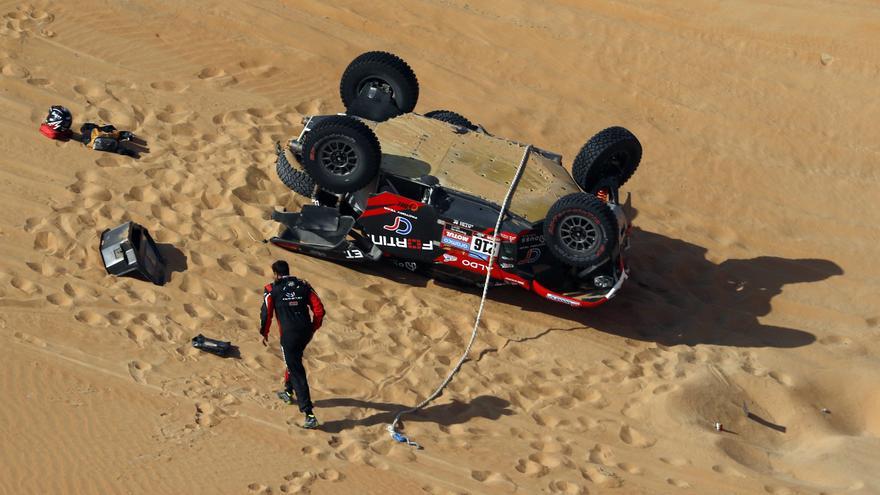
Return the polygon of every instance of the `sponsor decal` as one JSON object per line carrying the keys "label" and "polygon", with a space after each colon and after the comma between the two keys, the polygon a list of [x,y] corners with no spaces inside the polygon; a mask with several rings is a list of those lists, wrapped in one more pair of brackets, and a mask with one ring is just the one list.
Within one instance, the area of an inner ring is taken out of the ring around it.
{"label": "sponsor decal", "polygon": [[505,269],[509,269],[514,267],[516,265],[509,263],[500,263],[501,268]]}
{"label": "sponsor decal", "polygon": [[469,247],[470,255],[479,259],[487,260],[494,250],[497,250],[499,243],[494,240],[475,236],[471,240]]}
{"label": "sponsor decal", "polygon": [[348,259],[362,259],[365,257],[364,256],[363,252],[357,249],[350,249],[345,251],[345,257]]}
{"label": "sponsor decal", "polygon": [[417,216],[403,211],[399,211],[389,207],[386,206],[382,208],[389,212],[391,212],[408,218],[413,220],[417,220],[418,218]]}
{"label": "sponsor decal", "polygon": [[417,271],[418,267],[417,263],[413,262],[392,261],[394,265],[400,268],[413,272]]}
{"label": "sponsor decal", "polygon": [[513,242],[516,238],[516,236],[507,232],[501,232],[499,235],[502,239],[508,241]]}
{"label": "sponsor decal", "polygon": [[580,302],[566,297],[560,296],[550,293],[549,292],[546,296],[547,299],[565,304],[576,307],[580,306]]}
{"label": "sponsor decal", "polygon": [[392,231],[399,235],[405,236],[411,233],[413,229],[412,224],[410,220],[406,218],[401,216],[397,216],[394,221],[391,225],[387,225],[383,227],[385,230]]}
{"label": "sponsor decal", "polygon": [[518,262],[518,264],[528,264],[535,263],[541,256],[542,252],[540,248],[529,248],[526,254],[525,258]]}
{"label": "sponsor decal", "polygon": [[469,243],[458,240],[445,236],[441,238],[441,243],[448,246],[465,251],[470,251],[470,245]]}
{"label": "sponsor decal", "polygon": [[453,262],[457,261],[459,257],[446,253],[443,254],[442,262],[446,263]]}
{"label": "sponsor decal", "polygon": [[442,235],[451,239],[452,239],[467,243],[471,240],[470,236],[461,232],[456,231],[452,230],[444,229]]}
{"label": "sponsor decal", "polygon": [[520,237],[519,241],[521,245],[524,244],[544,244],[544,238],[543,234],[537,233],[533,233],[529,234],[526,234]]}
{"label": "sponsor decal", "polygon": [[508,277],[504,277],[504,281],[510,283],[508,284],[523,286],[521,287],[526,287],[526,283],[524,281]]}
{"label": "sponsor decal", "polygon": [[453,220],[454,225],[459,225],[465,228],[469,229],[473,229],[474,225],[469,223],[457,220]]}
{"label": "sponsor decal", "polygon": [[434,241],[423,242],[415,239],[406,239],[387,236],[378,236],[370,234],[371,241],[376,245],[394,248],[431,251],[435,249]]}
{"label": "sponsor decal", "polygon": [[487,265],[483,263],[473,261],[466,259],[461,260],[461,264],[466,267],[472,268],[481,271],[487,271]]}

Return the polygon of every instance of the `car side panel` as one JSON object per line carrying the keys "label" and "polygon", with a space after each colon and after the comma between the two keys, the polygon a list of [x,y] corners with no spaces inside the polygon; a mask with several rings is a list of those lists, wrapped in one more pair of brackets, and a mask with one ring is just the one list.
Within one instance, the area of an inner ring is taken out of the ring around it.
{"label": "car side panel", "polygon": [[440,240],[442,228],[438,222],[436,210],[432,206],[388,192],[384,192],[370,197],[367,202],[367,208],[358,219],[357,224],[368,238],[387,255],[405,260],[432,262],[442,254]]}

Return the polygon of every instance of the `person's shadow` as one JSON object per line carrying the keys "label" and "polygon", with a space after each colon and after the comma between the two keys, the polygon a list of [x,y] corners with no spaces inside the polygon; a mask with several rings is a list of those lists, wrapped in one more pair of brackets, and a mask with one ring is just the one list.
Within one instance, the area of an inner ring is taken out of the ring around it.
{"label": "person's shadow", "polygon": [[[463,402],[455,400],[449,403],[431,406],[415,413],[404,415],[403,420],[414,422],[430,422],[446,426],[465,423],[474,418],[480,417],[492,420],[496,420],[503,416],[512,415],[509,402],[496,396],[481,395],[468,402]],[[380,424],[391,423],[399,412],[409,407],[404,405],[378,402],[372,402],[350,398],[337,398],[316,401],[314,406],[322,408],[340,407],[353,408],[364,408],[382,411],[360,419],[349,419],[330,421],[322,424],[321,430],[330,433],[334,433],[360,426],[372,426]]]}
{"label": "person's shadow", "polygon": [[772,300],[786,284],[816,282],[844,273],[836,263],[821,259],[793,259],[765,256],[748,259],[732,259],[716,264],[706,259],[706,248],[634,227],[632,234],[632,248],[625,254],[631,269],[630,277],[616,297],[597,308],[578,310],[557,305],[523,294],[515,288],[504,288],[495,294],[498,300],[519,306],[525,310],[548,313],[603,331],[634,339],[669,345],[684,344],[688,345],[705,344],[744,347],[797,347],[811,344],[816,340],[815,336],[803,330],[763,324],[758,319],[770,313]]}

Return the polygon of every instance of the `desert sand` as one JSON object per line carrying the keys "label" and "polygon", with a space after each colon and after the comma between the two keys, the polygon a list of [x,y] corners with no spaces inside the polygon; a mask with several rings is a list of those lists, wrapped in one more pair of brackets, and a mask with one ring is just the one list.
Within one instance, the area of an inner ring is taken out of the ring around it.
{"label": "desert sand", "polygon": [[[880,9],[873,0],[491,1],[238,1],[0,2],[0,392],[0,493],[360,493],[880,494],[880,283],[880,143]],[[612,302],[594,310],[575,311],[514,288],[492,291],[475,351],[442,397],[405,424],[424,451],[391,442],[384,428],[396,411],[419,401],[441,381],[466,344],[480,295],[384,268],[365,272],[282,251],[259,242],[277,232],[268,212],[303,203],[275,177],[273,145],[300,132],[302,115],[339,112],[338,78],[349,60],[366,50],[390,50],[410,62],[421,82],[417,112],[452,108],[499,135],[563,153],[567,165],[590,134],[620,124],[638,135],[645,149],[641,168],[626,186],[637,214],[631,252],[632,278]],[[305,356],[322,431],[301,431],[299,414],[275,398],[283,365],[274,328],[269,349],[259,343],[260,291],[279,257],[317,288],[329,315]],[[130,218],[148,227],[171,260],[171,280],[165,287],[106,275],[97,250],[100,231]],[[36,130],[52,103],[72,109],[75,129],[84,121],[110,122],[145,138],[150,151],[137,160],[46,139]],[[220,359],[193,349],[188,340],[199,332],[240,346],[240,359]]]}

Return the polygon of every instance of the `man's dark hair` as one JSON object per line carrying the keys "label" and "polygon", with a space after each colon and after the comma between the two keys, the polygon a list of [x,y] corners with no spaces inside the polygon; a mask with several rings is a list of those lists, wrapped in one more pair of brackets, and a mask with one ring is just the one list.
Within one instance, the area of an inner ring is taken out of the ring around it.
{"label": "man's dark hair", "polygon": [[282,260],[276,260],[271,266],[274,274],[281,276],[287,276],[290,274],[289,270],[289,266],[287,262]]}

